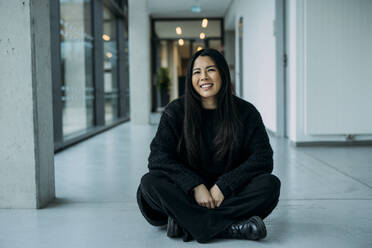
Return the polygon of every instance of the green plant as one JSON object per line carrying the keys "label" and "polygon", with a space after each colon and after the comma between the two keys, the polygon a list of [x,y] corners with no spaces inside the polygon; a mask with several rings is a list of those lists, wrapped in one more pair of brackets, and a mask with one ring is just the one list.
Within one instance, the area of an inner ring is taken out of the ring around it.
{"label": "green plant", "polygon": [[160,90],[167,90],[170,84],[170,80],[168,68],[162,67],[160,67],[157,74],[157,85]]}

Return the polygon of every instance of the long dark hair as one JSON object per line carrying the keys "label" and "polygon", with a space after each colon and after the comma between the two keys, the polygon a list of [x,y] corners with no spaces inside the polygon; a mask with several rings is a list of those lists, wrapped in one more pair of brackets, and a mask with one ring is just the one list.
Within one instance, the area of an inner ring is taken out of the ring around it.
{"label": "long dark hair", "polygon": [[196,59],[200,56],[208,56],[214,61],[221,76],[221,87],[216,96],[217,100],[217,110],[218,122],[217,133],[213,142],[217,151],[213,156],[213,160],[216,161],[222,160],[227,154],[237,140],[238,133],[242,125],[237,112],[237,108],[233,99],[231,80],[228,65],[223,55],[215,49],[204,49],[195,53],[190,60],[187,68],[185,86],[185,102],[184,107],[185,115],[183,129],[183,133],[180,138],[178,145],[178,152],[180,156],[183,145],[186,150],[188,163],[192,167],[197,168],[201,163],[200,149],[201,137],[201,112],[202,106],[201,97],[195,90],[192,85],[192,70]]}

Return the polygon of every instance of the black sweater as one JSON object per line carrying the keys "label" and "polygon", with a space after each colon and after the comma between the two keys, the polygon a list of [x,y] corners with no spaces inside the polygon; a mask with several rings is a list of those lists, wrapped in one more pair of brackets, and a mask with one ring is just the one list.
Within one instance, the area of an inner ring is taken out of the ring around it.
{"label": "black sweater", "polygon": [[273,169],[273,153],[261,116],[255,107],[250,103],[236,96],[233,96],[233,102],[236,106],[240,117],[244,124],[244,130],[239,136],[239,142],[223,161],[213,163],[211,158],[214,151],[212,140],[217,131],[213,128],[209,128],[216,119],[216,111],[203,109],[203,121],[202,135],[204,144],[207,148],[201,149],[201,156],[204,162],[204,166],[197,171],[189,166],[186,159],[182,158],[177,155],[177,145],[183,131],[184,109],[184,96],[170,102],[167,106],[161,117],[157,132],[150,145],[150,154],[148,160],[148,166],[150,170],[156,170],[161,171],[166,175],[187,194],[191,194],[193,189],[200,184],[204,184],[210,186],[211,182],[216,183],[226,198],[235,193],[238,189],[246,184],[254,177],[263,173],[271,173]]}
{"label": "black sweater", "polygon": [[206,109],[202,108],[202,122],[201,129],[202,143],[200,148],[201,154],[201,163],[200,168],[198,172],[205,181],[207,187],[211,187],[224,172],[226,168],[227,162],[227,155],[222,160],[218,161],[213,161],[213,156],[217,151],[215,146],[213,140],[217,134],[218,122],[218,114],[217,109]]}

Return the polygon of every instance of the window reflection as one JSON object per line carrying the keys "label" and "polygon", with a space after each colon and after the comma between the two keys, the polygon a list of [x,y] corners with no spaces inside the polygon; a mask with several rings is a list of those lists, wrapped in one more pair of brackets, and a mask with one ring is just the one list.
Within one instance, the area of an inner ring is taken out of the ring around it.
{"label": "window reflection", "polygon": [[94,115],[94,97],[93,74],[93,45],[91,11],[91,1],[85,0],[76,0],[72,1],[60,0],[60,28],[61,48],[62,72],[61,85],[63,109],[63,133],[64,137],[78,135],[94,125],[93,117]]}
{"label": "window reflection", "polygon": [[105,113],[105,124],[110,123],[118,118],[118,63],[117,36],[117,22],[115,17],[110,10],[105,7],[103,9],[103,33],[102,37],[104,45],[104,91]]}

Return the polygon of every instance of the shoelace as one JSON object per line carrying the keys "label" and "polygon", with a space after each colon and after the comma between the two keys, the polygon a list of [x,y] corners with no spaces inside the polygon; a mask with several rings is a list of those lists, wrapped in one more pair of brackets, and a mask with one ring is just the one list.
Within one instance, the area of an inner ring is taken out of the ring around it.
{"label": "shoelace", "polygon": [[228,228],[226,229],[227,233],[234,235],[242,235],[246,234],[247,231],[250,231],[250,222],[246,223],[242,222],[244,223],[237,223],[233,224]]}

